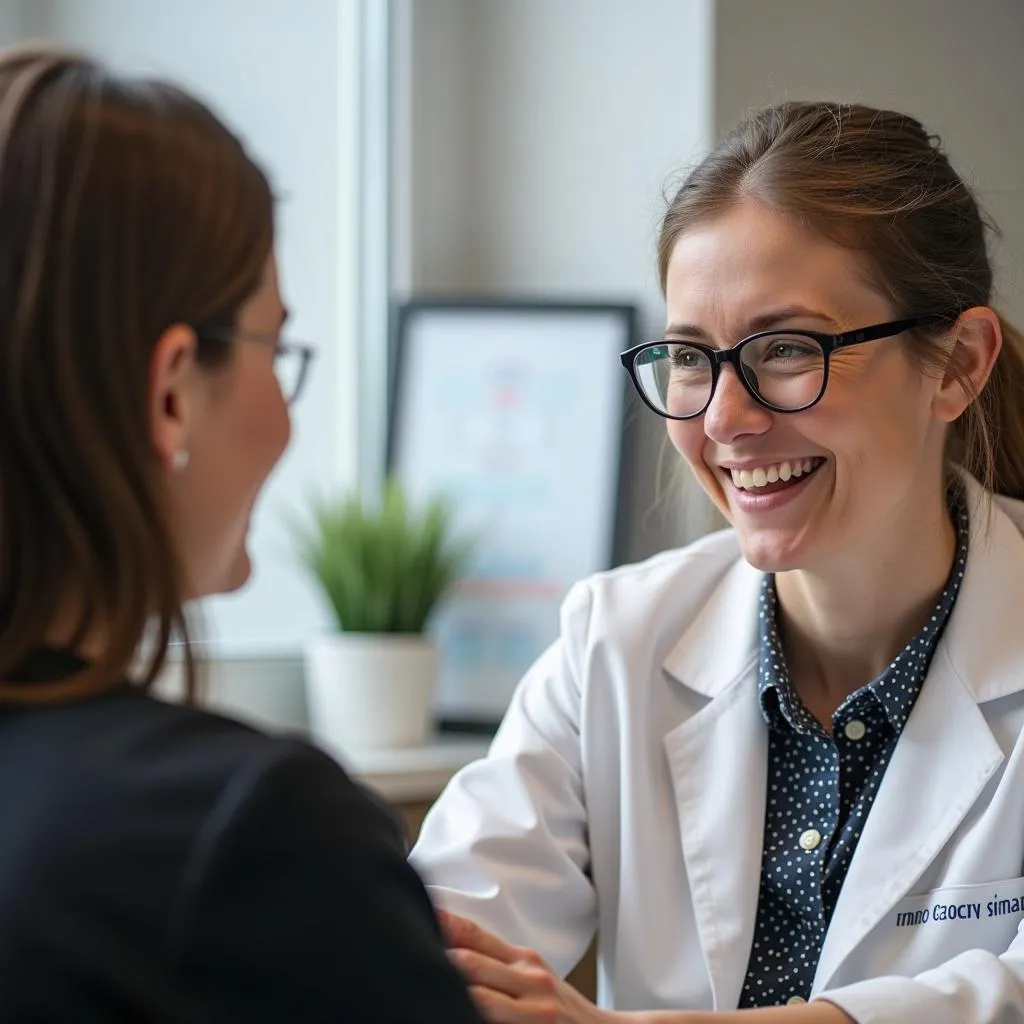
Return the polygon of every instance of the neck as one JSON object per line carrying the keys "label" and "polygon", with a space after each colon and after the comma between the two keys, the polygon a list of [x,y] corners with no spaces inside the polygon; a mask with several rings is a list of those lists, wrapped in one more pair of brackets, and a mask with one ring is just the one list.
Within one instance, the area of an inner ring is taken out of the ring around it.
{"label": "neck", "polygon": [[865,537],[860,551],[815,570],[796,570],[776,576],[780,628],[789,674],[799,695],[811,711],[827,725],[834,711],[850,693],[879,676],[928,620],[948,580],[956,548],[956,532],[941,494],[925,511],[915,508],[905,523],[885,523],[885,536]]}

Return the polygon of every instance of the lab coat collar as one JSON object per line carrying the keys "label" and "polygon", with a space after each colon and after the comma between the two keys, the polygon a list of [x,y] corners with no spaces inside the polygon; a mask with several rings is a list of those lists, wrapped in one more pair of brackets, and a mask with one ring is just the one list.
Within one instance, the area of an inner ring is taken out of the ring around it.
{"label": "lab coat collar", "polygon": [[754,916],[759,891],[766,790],[767,731],[756,696],[758,637],[758,598],[763,574],[740,558],[727,571],[663,662],[663,669],[676,680],[711,700],[663,738],[675,796],[680,840],[687,867],[699,940],[709,972],[715,1009],[734,1009],[738,1002],[753,936]]}
{"label": "lab coat collar", "polygon": [[[945,650],[954,671],[978,704],[1024,690],[1024,673],[1020,673],[1016,648],[998,642],[1001,637],[1015,637],[1020,629],[1020,610],[1024,605],[1024,502],[989,496],[973,477],[963,475],[970,517],[970,546],[965,575],[958,598],[938,650]],[[725,692],[748,669],[758,650],[758,600],[763,574],[743,560],[737,545],[737,559],[664,659],[663,668],[670,676],[705,697],[714,698]]]}
{"label": "lab coat collar", "polygon": [[[813,991],[824,991],[847,959],[899,900],[906,896],[970,810],[1004,758],[979,705],[1024,688],[1015,646],[1001,641],[1019,635],[1019,609],[1024,606],[1024,502],[988,501],[976,481],[966,480],[971,519],[971,547],[961,590],[921,693],[885,775],[843,887],[819,963]],[[682,848],[690,879],[701,946],[708,966],[716,1010],[736,1007],[751,947],[760,880],[766,789],[767,731],[756,699],[758,596],[762,574],[739,558],[723,577],[662,664],[668,675],[711,700],[664,737],[664,744],[674,788]]]}
{"label": "lab coat collar", "polygon": [[966,479],[971,519],[971,545],[960,593],[920,694],[885,773],[844,882],[823,947],[813,987],[815,994],[831,987],[846,960],[917,883],[963,821],[1003,762],[1005,757],[986,720],[983,704],[1024,689],[1019,666],[1019,609],[1024,606],[1024,541],[1019,528],[1024,519],[1024,504],[1003,499],[988,500],[977,481]]}
{"label": "lab coat collar", "polygon": [[[760,882],[767,786],[766,773],[768,734],[756,696],[757,658],[748,658],[734,684],[666,735],[663,742],[675,796],[680,841],[686,866],[699,941],[709,973],[715,1011],[734,1009],[738,1004],[752,943]],[[726,671],[708,682],[718,683],[728,678]],[[725,657],[734,662],[737,653],[731,650]]]}
{"label": "lab coat collar", "polygon": [[727,572],[700,611],[690,622],[663,662],[663,668],[672,677],[703,696],[713,698],[722,694],[756,662],[758,649],[758,603],[763,574],[748,563],[740,556]]}
{"label": "lab coat collar", "polygon": [[859,840],[836,905],[818,964],[812,992],[826,991],[847,958],[907,895],[953,836],[1005,758],[977,702],[952,667],[948,650],[940,644],[925,682],[888,765]]}
{"label": "lab coat collar", "polygon": [[1020,671],[1018,646],[1005,640],[1018,638],[1024,597],[1024,503],[999,496],[990,499],[974,478],[965,477],[971,522],[970,547],[961,591],[939,647],[946,650],[952,669],[976,702],[980,704],[1024,690],[1024,674]]}

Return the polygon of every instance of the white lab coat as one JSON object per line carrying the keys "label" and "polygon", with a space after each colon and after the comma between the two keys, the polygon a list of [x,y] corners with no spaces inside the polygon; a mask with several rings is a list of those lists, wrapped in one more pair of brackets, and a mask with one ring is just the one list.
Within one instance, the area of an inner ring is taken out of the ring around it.
{"label": "white lab coat", "polygon": [[[742,560],[734,533],[726,531],[637,565],[601,574],[574,587],[563,605],[560,639],[537,661],[518,689],[488,756],[455,776],[426,822],[412,858],[440,906],[474,919],[507,939],[536,949],[562,974],[573,967],[598,929],[600,1004],[619,1009],[736,1009],[748,963],[758,898],[766,797],[767,731],[756,697],[759,573]],[[972,526],[967,568],[958,599],[873,805],[832,918],[813,985],[862,1024],[1011,1024],[1024,1018],[1024,822],[1024,504],[998,498],[987,520],[977,485],[971,480]]]}

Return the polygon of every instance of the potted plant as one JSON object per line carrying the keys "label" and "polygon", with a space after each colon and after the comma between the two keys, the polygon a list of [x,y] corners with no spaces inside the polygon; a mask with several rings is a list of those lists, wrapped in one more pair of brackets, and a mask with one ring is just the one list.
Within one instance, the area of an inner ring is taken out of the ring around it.
{"label": "potted plant", "polygon": [[467,539],[454,536],[451,506],[436,498],[419,511],[413,509],[399,484],[388,482],[380,502],[371,506],[355,491],[334,502],[314,502],[311,527],[300,532],[300,554],[332,608],[338,632],[315,639],[306,649],[306,687],[311,729],[316,738],[342,750],[396,748],[421,745],[428,735],[438,671],[436,642],[425,632],[431,614],[465,566],[472,546]]}

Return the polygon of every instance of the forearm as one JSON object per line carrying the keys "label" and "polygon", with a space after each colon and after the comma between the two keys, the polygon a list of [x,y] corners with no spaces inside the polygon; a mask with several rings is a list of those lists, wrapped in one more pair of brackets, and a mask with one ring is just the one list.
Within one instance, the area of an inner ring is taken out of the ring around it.
{"label": "forearm", "polygon": [[807,1004],[718,1013],[666,1011],[654,1011],[618,1014],[614,1016],[620,1024],[857,1024],[849,1016],[833,1004],[821,1000]]}

